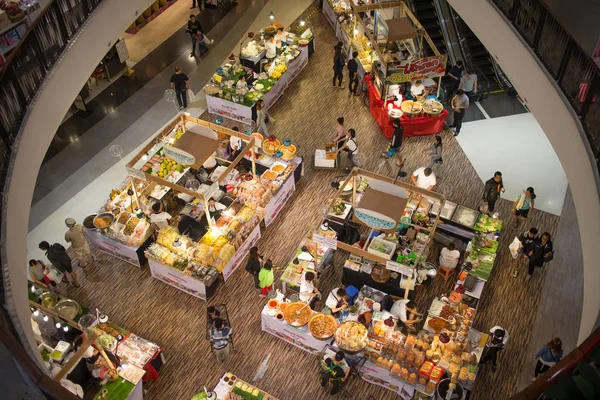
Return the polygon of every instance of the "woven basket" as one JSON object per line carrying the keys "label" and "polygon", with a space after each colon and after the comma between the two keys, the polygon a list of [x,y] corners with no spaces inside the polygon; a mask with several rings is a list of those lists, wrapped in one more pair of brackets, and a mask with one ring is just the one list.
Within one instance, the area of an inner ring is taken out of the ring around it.
{"label": "woven basket", "polygon": [[24,11],[22,11],[15,15],[11,15],[9,14],[8,16],[11,21],[11,22],[15,23],[20,21],[24,19],[25,18],[25,14]]}

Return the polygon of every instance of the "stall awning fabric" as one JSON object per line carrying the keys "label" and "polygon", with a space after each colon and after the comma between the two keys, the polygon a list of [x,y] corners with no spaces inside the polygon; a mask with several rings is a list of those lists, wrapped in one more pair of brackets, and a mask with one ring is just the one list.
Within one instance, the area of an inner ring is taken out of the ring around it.
{"label": "stall awning fabric", "polygon": [[219,141],[191,131],[186,131],[174,144],[170,146],[174,150],[191,155],[194,159],[194,162],[189,166],[195,169],[200,168],[209,157],[219,148]]}
{"label": "stall awning fabric", "polygon": [[[362,223],[371,228],[387,232],[393,232],[401,218],[407,202],[407,193],[404,195],[397,193],[392,194],[369,187],[365,192],[360,201],[356,206],[352,219],[356,222]],[[368,182],[372,185],[372,178]],[[386,185],[395,186],[390,184]]]}
{"label": "stall awning fabric", "polygon": [[387,40],[392,41],[402,40],[416,38],[417,36],[417,31],[410,20],[407,18],[395,18],[397,19],[385,20],[389,30]]}

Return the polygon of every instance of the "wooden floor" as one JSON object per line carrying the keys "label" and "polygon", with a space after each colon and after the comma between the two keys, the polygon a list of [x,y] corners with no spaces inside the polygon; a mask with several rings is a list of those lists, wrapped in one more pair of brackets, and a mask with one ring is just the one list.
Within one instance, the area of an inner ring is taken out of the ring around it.
{"label": "wooden floor", "polygon": [[[99,253],[96,266],[78,271],[83,288],[62,287],[62,292],[83,304],[100,308],[116,323],[160,345],[167,360],[158,381],[146,385],[145,399],[189,399],[205,386],[212,387],[224,372],[231,371],[243,379],[251,380],[264,357],[271,354],[268,372],[258,386],[283,400],[304,399],[324,399],[328,397],[319,384],[316,358],[260,330],[260,311],[266,302],[255,294],[251,277],[240,268],[225,285],[220,286],[209,304],[226,303],[235,332],[236,351],[228,365],[216,364],[205,339],[205,309],[207,304],[152,278],[147,268],[141,270]],[[333,46],[338,41],[323,15],[318,11],[311,19],[316,33],[316,52],[303,72],[297,77],[271,111],[275,121],[268,127],[281,139],[290,138],[299,145],[306,162],[304,179],[274,224],[267,228],[259,244],[263,252],[278,266],[288,262],[302,237],[319,219],[321,207],[333,191],[329,183],[338,173],[330,171],[315,170],[309,165],[312,152],[335,136],[335,119],[344,115],[347,127],[356,129],[360,152],[367,159],[365,168],[373,170],[379,162],[379,155],[387,143],[360,97],[351,97],[347,91],[331,88]],[[516,391],[544,280],[544,271],[538,270],[530,281],[525,283],[523,270],[519,278],[512,278],[512,266],[507,248],[515,233],[507,228],[501,238],[495,269],[485,289],[474,325],[475,329],[486,330],[497,324],[507,328],[511,336],[510,343],[499,359],[500,369],[495,375],[485,368],[477,378],[473,399],[505,399]],[[452,201],[476,208],[484,185],[450,132],[444,132],[444,169],[438,190]],[[404,150],[408,172],[424,165],[429,161],[424,149],[433,141],[431,137],[405,139]],[[357,379],[348,385],[355,399],[396,399],[394,393]],[[451,282],[445,284],[440,277],[429,288],[416,292],[419,308],[425,312],[434,297],[449,289]],[[344,254],[337,254],[335,269],[321,277],[320,288],[324,293],[339,285]],[[530,219],[532,225],[554,234],[558,223],[556,216],[536,210]],[[502,199],[497,206],[501,216],[508,220],[511,203]],[[215,120],[205,113],[202,118]]]}

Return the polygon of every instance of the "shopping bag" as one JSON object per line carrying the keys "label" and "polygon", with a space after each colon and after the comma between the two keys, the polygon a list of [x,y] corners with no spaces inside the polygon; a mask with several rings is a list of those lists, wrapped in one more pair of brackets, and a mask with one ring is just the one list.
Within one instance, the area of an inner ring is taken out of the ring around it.
{"label": "shopping bag", "polygon": [[509,249],[513,258],[513,259],[517,259],[519,255],[519,252],[521,244],[520,240],[519,240],[516,236],[510,245],[509,244]]}
{"label": "shopping bag", "polygon": [[193,103],[196,99],[196,97],[191,89],[188,89],[187,92],[188,103]]}
{"label": "shopping bag", "polygon": [[61,283],[63,278],[64,274],[52,266],[47,266],[47,272],[46,276],[51,280],[58,284]]}

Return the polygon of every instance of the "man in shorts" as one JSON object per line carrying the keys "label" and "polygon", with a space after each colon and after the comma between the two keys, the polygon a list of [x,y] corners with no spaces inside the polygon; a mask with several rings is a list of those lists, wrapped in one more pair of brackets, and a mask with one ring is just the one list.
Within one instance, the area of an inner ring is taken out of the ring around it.
{"label": "man in shorts", "polygon": [[[82,226],[76,223],[75,219],[71,218],[67,218],[65,221],[66,226],[70,229],[65,234],[65,241],[71,244],[72,249],[79,263],[82,268],[93,263],[93,257],[91,252]],[[85,259],[87,257],[89,263],[85,264]]]}
{"label": "man in shorts", "polygon": [[73,285],[78,288],[80,287],[77,277],[73,270],[71,260],[65,249],[61,244],[57,243],[50,245],[47,241],[43,241],[39,243],[39,248],[44,251],[48,259],[58,270],[66,275],[66,271],[70,274],[73,280]]}

